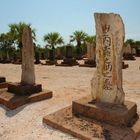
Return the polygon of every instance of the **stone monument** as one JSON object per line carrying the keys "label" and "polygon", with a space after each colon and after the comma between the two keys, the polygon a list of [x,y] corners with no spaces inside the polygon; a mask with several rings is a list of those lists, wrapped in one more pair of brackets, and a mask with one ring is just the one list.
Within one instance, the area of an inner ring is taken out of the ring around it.
{"label": "stone monument", "polygon": [[2,101],[2,103],[11,109],[15,109],[15,108],[20,106],[26,103],[46,99],[52,97],[52,91],[42,90],[42,85],[40,84],[36,84],[35,80],[35,76],[34,59],[34,49],[32,39],[32,32],[30,27],[26,27],[23,29],[22,40],[22,70],[21,79],[20,83],[9,83],[8,86],[8,91],[0,95],[0,101]]}
{"label": "stone monument", "polygon": [[[79,114],[102,121],[112,124],[117,125],[128,125],[128,124],[136,114],[136,104],[131,102],[125,102],[124,99],[125,95],[122,86],[122,60],[123,46],[125,34],[123,21],[119,15],[111,13],[112,14],[97,13],[95,14],[96,28],[96,64],[97,68],[93,78],[92,77],[91,84],[91,89],[92,101],[93,105],[86,104],[88,105],[83,104],[82,103],[80,107],[76,107],[79,102],[74,102],[73,105],[73,111],[75,114]],[[84,105],[88,108],[89,106],[91,112],[85,113],[82,112],[81,109]],[[113,107],[110,106],[114,106],[115,110],[108,110],[112,108]],[[114,111],[117,114],[114,118]],[[100,115],[101,112],[105,112],[101,114]],[[97,115],[92,115],[95,113]],[[104,117],[104,116],[108,116],[109,117]],[[116,121],[115,119],[117,119],[117,123]],[[128,116],[125,115],[127,114]]]}
{"label": "stone monument", "polygon": [[78,63],[74,57],[73,56],[73,50],[71,45],[69,43],[66,47],[66,54],[62,62],[60,63],[62,64],[56,64],[56,66],[71,66],[78,65]]}
{"label": "stone monument", "polygon": [[123,22],[120,16],[117,14],[109,13],[111,14],[101,13],[95,13],[96,29],[96,62],[97,68],[94,77],[91,81],[91,96],[86,96],[82,98],[72,102],[72,106],[63,109],[47,116],[43,118],[43,122],[53,127],[63,131],[71,134],[81,139],[92,140],[99,139],[118,140],[131,139],[133,140],[140,135],[140,120],[137,116],[137,105],[132,102],[124,100],[125,95],[122,86],[122,53],[124,37],[125,35]]}
{"label": "stone monument", "polygon": [[57,64],[57,61],[55,59],[55,49],[49,49],[48,52],[48,59],[46,61],[46,65],[52,65]]}
{"label": "stone monument", "polygon": [[34,49],[32,40],[32,36],[31,29],[29,28],[24,28],[22,36],[22,47],[23,45],[22,50],[22,69],[21,80],[21,84],[25,84],[34,85],[35,83],[35,76],[34,61]]}
{"label": "stone monument", "polygon": [[123,56],[124,60],[135,60],[135,56],[134,58],[132,51],[132,48],[130,44],[128,44],[125,48],[124,46],[123,52]]}
{"label": "stone monument", "polygon": [[57,47],[56,50],[56,54],[55,58],[58,59],[62,59],[62,53],[61,48]]}
{"label": "stone monument", "polygon": [[77,60],[81,60],[82,58],[82,50],[81,46],[76,46],[76,56],[75,56]]}
{"label": "stone monument", "polygon": [[84,64],[79,64],[80,67],[96,67],[96,59],[95,61],[96,56],[94,55],[96,55],[95,50],[96,52],[96,44],[93,40],[93,42],[86,42],[87,50],[87,59],[84,60]]}
{"label": "stone monument", "polygon": [[40,58],[39,52],[35,52],[35,64],[40,64],[41,63]]}
{"label": "stone monument", "polygon": [[41,60],[45,60],[45,57],[43,51],[41,54]]}
{"label": "stone monument", "polygon": [[89,43],[91,42],[86,42],[87,50],[87,57],[88,59],[92,59],[95,60],[95,55],[96,55],[95,51],[97,50],[95,50],[96,46],[96,43],[95,42]]}
{"label": "stone monument", "polygon": [[[119,104],[123,104],[124,102],[124,94],[122,86],[122,54],[124,39],[125,34],[124,27],[122,20],[119,15],[109,14],[95,14],[96,28],[96,60],[97,68],[95,76],[92,80],[91,85],[91,91],[93,99],[102,102],[106,102]],[[114,19],[115,24],[111,23]]]}

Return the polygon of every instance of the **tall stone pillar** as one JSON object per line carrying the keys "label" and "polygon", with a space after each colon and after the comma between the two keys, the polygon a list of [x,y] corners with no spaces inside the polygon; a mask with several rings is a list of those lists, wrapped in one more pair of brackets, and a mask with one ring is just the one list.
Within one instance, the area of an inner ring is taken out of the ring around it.
{"label": "tall stone pillar", "polygon": [[95,13],[96,31],[96,61],[97,69],[95,74],[92,80],[91,81],[91,92],[93,100],[99,101],[100,102],[104,102],[118,104],[123,104],[124,102],[124,94],[122,86],[122,53],[125,33],[124,29],[124,25],[122,20],[120,16],[117,14],[109,13],[111,14],[99,13]]}
{"label": "tall stone pillar", "polygon": [[34,61],[34,49],[33,45],[32,36],[31,28],[29,27],[25,27],[23,31],[22,40],[22,46],[23,44],[22,51],[22,71],[21,80],[21,84],[25,84],[34,85],[35,83],[35,76]]}
{"label": "tall stone pillar", "polygon": [[86,42],[87,50],[87,58],[90,59],[95,60],[95,50],[96,46],[95,42],[89,43],[90,42]]}

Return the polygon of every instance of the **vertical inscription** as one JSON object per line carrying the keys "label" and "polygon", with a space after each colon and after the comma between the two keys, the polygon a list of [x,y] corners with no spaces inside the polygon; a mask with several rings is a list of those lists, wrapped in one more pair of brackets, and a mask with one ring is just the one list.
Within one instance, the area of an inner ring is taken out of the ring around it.
{"label": "vertical inscription", "polygon": [[103,89],[106,90],[111,90],[113,89],[112,80],[112,69],[111,54],[111,50],[112,52],[111,47],[112,43],[111,38],[109,33],[110,31],[110,25],[105,24],[102,28],[103,32],[103,55],[104,61],[103,76],[104,76],[103,81],[104,85],[103,83]]}

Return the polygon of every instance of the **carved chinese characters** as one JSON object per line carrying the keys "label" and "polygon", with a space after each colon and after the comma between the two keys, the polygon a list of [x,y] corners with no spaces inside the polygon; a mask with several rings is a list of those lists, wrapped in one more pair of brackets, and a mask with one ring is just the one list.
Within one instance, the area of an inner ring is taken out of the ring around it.
{"label": "carved chinese characters", "polygon": [[110,25],[106,25],[106,24],[104,25],[102,31],[103,29],[103,49],[102,47],[103,51],[104,66],[103,70],[104,72],[103,74],[104,78],[103,82],[104,81],[103,89],[106,90],[111,90],[113,89],[112,82],[112,75],[111,77],[112,69],[112,63],[111,59],[112,61],[111,56],[112,58],[111,54],[112,48],[111,50],[112,41],[111,43],[111,38],[109,34],[110,30]]}
{"label": "carved chinese characters", "polygon": [[93,99],[98,101],[119,104],[123,104],[124,100],[124,93],[122,87],[122,50],[124,38],[124,26],[122,21],[119,15],[115,14],[106,14],[102,13],[102,14],[97,13],[95,14],[96,28],[96,59],[97,69],[95,75],[92,80],[91,83],[91,92]]}

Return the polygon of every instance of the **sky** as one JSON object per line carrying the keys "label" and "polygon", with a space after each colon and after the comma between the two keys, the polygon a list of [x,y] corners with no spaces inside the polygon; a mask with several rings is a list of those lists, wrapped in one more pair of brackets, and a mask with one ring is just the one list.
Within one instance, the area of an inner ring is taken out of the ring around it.
{"label": "sky", "polygon": [[64,39],[65,43],[69,43],[69,36],[73,34],[73,32],[77,30],[81,30],[85,32],[90,35],[95,35],[96,31],[95,30],[95,26],[94,13],[98,12],[99,13],[115,13],[119,14],[122,18],[125,25],[125,39],[127,39],[131,38],[135,40],[140,40],[140,20],[139,16],[140,12],[140,0],[0,0],[0,33],[7,32],[8,32],[9,29],[8,25],[14,23],[24,22],[29,23],[32,25],[31,27],[36,29],[37,41],[37,43],[44,47],[45,43],[43,40],[43,36],[51,32],[59,32],[60,34]]}

